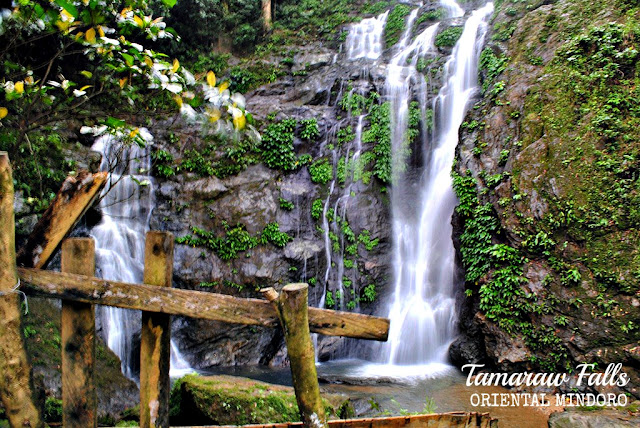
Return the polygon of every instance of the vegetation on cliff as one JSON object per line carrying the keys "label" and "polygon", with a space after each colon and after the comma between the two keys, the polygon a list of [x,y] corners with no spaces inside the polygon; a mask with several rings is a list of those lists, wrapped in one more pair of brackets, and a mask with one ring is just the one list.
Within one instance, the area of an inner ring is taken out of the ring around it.
{"label": "vegetation on cliff", "polygon": [[609,1],[597,4],[578,0],[549,2],[531,1],[519,2],[497,1],[489,45],[481,54],[482,98],[463,126],[463,142],[458,153],[453,182],[461,202],[457,210],[464,224],[459,246],[467,274],[467,295],[479,303],[480,311],[507,332],[523,339],[530,351],[528,363],[548,369],[570,369],[578,362],[631,364],[634,343],[640,339],[640,327],[637,323],[640,262],[638,250],[640,165],[638,160],[640,111],[638,101],[640,30],[638,2]]}

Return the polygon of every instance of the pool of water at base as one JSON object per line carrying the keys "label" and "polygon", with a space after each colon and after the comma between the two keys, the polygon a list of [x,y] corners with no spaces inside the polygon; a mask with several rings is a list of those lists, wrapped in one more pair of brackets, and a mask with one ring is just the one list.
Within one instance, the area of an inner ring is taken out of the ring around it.
{"label": "pool of water at base", "polygon": [[[367,417],[399,415],[415,412],[423,413],[427,410],[440,413],[458,411],[488,412],[499,421],[499,426],[503,428],[542,428],[547,426],[549,408],[529,406],[500,407],[472,406],[471,399],[473,394],[511,393],[511,391],[500,387],[486,386],[466,386],[466,376],[454,367],[441,364],[420,366],[397,366],[377,364],[358,360],[344,360],[318,364],[318,375],[322,392],[343,394],[354,400],[355,407],[360,416]],[[270,383],[291,386],[291,375],[288,368],[272,368],[261,366],[244,366],[240,367],[217,367],[197,371],[204,375],[230,375],[246,377]]]}

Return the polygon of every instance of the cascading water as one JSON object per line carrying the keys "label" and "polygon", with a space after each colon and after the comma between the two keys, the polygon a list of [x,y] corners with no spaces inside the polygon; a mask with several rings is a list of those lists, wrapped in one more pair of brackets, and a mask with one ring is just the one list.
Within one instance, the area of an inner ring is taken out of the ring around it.
{"label": "cascading water", "polygon": [[[471,98],[477,86],[477,65],[486,30],[486,21],[493,9],[492,2],[470,14],[464,25],[463,32],[444,67],[444,83],[432,104],[428,106],[429,86],[424,74],[417,70],[418,60],[437,57],[434,41],[440,27],[439,23],[429,26],[413,39],[412,35],[419,8],[414,8],[405,22],[405,31],[392,51],[393,55],[386,66],[385,101],[390,101],[393,160],[393,184],[391,195],[394,240],[393,255],[394,287],[387,316],[392,320],[389,341],[381,346],[376,359],[386,367],[381,371],[379,364],[350,367],[350,375],[370,377],[395,377],[435,375],[451,369],[447,362],[448,348],[456,333],[455,255],[452,239],[451,219],[456,203],[450,173],[458,137],[458,131]],[[366,44],[363,40],[380,40],[385,25],[376,25],[386,21],[387,14],[352,25],[347,42],[347,55],[350,60],[366,59],[371,67],[378,66],[382,59],[373,43]],[[416,166],[408,166],[408,133],[410,103],[417,99],[422,111],[423,141],[412,150],[423,150]],[[465,11],[453,0],[441,0],[440,4],[450,18],[461,18]],[[431,135],[424,131],[429,128],[428,107],[432,107],[433,119]]]}
{"label": "cascading water", "polygon": [[[110,136],[100,137],[91,148],[103,154],[101,169],[110,172],[110,186],[100,205],[103,216],[102,221],[90,231],[96,242],[96,255],[97,273],[99,277],[133,283],[141,283],[143,279],[145,239],[154,202],[153,179],[149,176],[150,166],[149,146],[153,137],[144,128],[140,133],[148,143],[144,149],[135,145],[124,147]],[[103,336],[109,347],[120,359],[123,373],[130,378],[135,378],[138,365],[134,349],[134,337],[140,329],[141,321],[140,312],[111,307],[100,307],[98,314]],[[171,375],[176,375],[191,370],[172,340],[171,345]]]}
{"label": "cascading water", "polygon": [[[394,256],[395,288],[389,314],[391,326],[386,358],[388,363],[396,365],[432,364],[432,369],[446,363],[448,348],[455,335],[455,326],[457,318],[455,295],[455,258],[452,240],[451,217],[457,201],[452,188],[450,172],[458,139],[458,131],[471,98],[477,86],[477,62],[486,27],[485,21],[494,8],[490,3],[471,14],[465,23],[463,32],[445,66],[446,81],[434,102],[434,127],[432,148],[422,174],[417,205],[398,200],[403,196],[402,187],[407,185],[401,172],[395,175],[392,205],[395,243]],[[410,95],[409,85],[416,58],[427,45],[431,46],[435,32],[434,26],[427,29],[411,44],[400,44],[398,52],[394,57],[387,82],[393,106],[392,123],[396,156],[395,166],[402,163],[402,146],[406,129],[405,119],[408,99]],[[463,10],[450,4],[449,10],[458,14]],[[405,66],[412,55],[411,65]],[[420,46],[414,46],[421,37]]]}
{"label": "cascading water", "polygon": [[353,25],[347,37],[346,44],[346,52],[348,60],[353,60],[363,58],[374,60],[379,58],[383,50],[382,37],[387,18],[389,12],[388,11],[377,17],[364,19],[358,23]]}

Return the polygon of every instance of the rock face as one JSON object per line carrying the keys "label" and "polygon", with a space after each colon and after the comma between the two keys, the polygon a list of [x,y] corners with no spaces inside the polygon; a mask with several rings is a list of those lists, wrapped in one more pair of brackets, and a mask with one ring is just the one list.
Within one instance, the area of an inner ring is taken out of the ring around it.
{"label": "rock face", "polygon": [[[318,45],[302,47],[296,56],[297,72],[247,95],[247,108],[261,125],[263,136],[273,127],[279,138],[291,138],[291,147],[297,165],[268,168],[260,142],[248,149],[241,161],[244,166],[228,174],[218,166],[228,161],[225,143],[185,124],[162,125],[154,131],[157,150],[166,150],[176,160],[170,165],[177,173],[167,178],[157,178],[156,206],[151,219],[151,228],[172,231],[177,238],[192,237],[175,247],[174,282],[178,287],[262,298],[257,292],[262,287],[274,286],[277,290],[287,283],[304,281],[310,284],[310,305],[371,313],[376,310],[387,287],[389,277],[390,209],[385,186],[372,172],[375,160],[371,153],[367,164],[352,160],[359,114],[339,102],[356,93],[364,99],[381,92],[381,73],[361,76],[361,63],[342,60],[340,67],[331,64],[338,52]],[[283,337],[280,331],[182,318],[174,323],[174,334],[185,356],[195,368],[217,365],[286,364]],[[352,351],[366,352],[366,346],[334,338],[319,338],[322,359]],[[221,247],[242,248],[230,257],[225,250],[193,240],[199,236],[194,227],[225,240]],[[283,246],[261,240],[268,235],[264,228],[275,223],[279,231],[289,236]],[[186,163],[195,158],[198,152],[214,171],[185,167]],[[326,178],[312,177],[316,162],[326,169]],[[295,127],[290,134],[277,126],[292,119]],[[362,142],[362,153],[371,152],[376,142]],[[234,239],[239,235],[259,241],[245,245]],[[309,123],[318,130],[307,136],[304,132]],[[365,131],[370,125],[365,117],[360,121]],[[312,162],[302,160],[309,155]]]}
{"label": "rock face", "polygon": [[[521,371],[526,368],[547,371],[573,370],[582,362],[595,363],[594,370],[601,371],[611,363],[620,363],[631,380],[621,391],[639,397],[638,343],[640,339],[637,271],[640,267],[638,253],[638,218],[628,204],[640,203],[637,192],[630,188],[639,184],[637,174],[627,175],[640,165],[628,156],[637,149],[637,111],[609,109],[611,93],[627,101],[635,96],[625,79],[638,73],[637,63],[621,59],[620,52],[640,48],[636,40],[630,44],[622,40],[622,30],[638,34],[639,28],[624,18],[634,6],[612,1],[596,7],[583,0],[560,0],[552,2],[535,1],[523,7],[497,1],[489,43],[481,57],[482,94],[463,124],[455,169],[456,190],[462,202],[453,221],[461,262],[466,267],[468,297],[464,298],[459,339],[451,346],[451,358],[455,363],[480,362],[500,371]],[[592,74],[605,64],[620,70],[617,78]],[[598,124],[608,110],[615,129]],[[589,28],[582,24],[584,16],[589,16]]]}

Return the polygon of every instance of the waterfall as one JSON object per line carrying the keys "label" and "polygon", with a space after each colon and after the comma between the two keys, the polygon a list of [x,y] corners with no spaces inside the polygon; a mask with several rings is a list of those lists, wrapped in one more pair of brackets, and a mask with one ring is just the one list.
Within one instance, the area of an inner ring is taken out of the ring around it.
{"label": "waterfall", "polygon": [[[405,187],[411,186],[399,165],[404,165],[402,145],[405,139],[408,102],[411,97],[411,83],[416,81],[415,62],[418,56],[431,46],[435,33],[436,25],[428,28],[410,44],[405,37],[399,42],[397,51],[389,68],[387,86],[392,105],[392,130],[394,149],[394,184],[392,199],[394,241],[394,256],[393,265],[395,277],[394,290],[388,316],[391,320],[391,328],[385,357],[387,363],[397,365],[446,364],[448,348],[456,333],[455,255],[452,239],[451,219],[457,200],[452,188],[450,173],[458,139],[458,131],[477,85],[477,62],[486,29],[486,20],[494,8],[490,3],[471,14],[465,23],[463,32],[444,68],[445,82],[433,103],[434,121],[433,142],[420,178],[419,190],[412,201],[407,201]],[[460,15],[462,10],[454,3],[448,0],[443,2],[454,15]]]}
{"label": "waterfall", "polygon": [[[102,154],[101,170],[110,172],[110,181],[100,205],[103,217],[101,222],[92,229],[91,233],[96,243],[96,264],[98,277],[138,284],[143,281],[145,238],[154,204],[154,179],[149,175],[151,165],[149,149],[153,137],[143,128],[140,135],[148,142],[144,148],[133,144],[129,147],[125,147],[110,136],[104,136],[97,139],[92,148]],[[139,365],[138,357],[134,347],[134,337],[139,334],[141,323],[140,312],[112,307],[99,307],[97,317],[102,329],[103,338],[109,347],[121,360],[122,372],[129,378],[135,378]],[[180,354],[175,343],[171,340],[171,375],[177,375],[190,369],[188,364]]]}
{"label": "waterfall", "polygon": [[364,19],[359,23],[352,25],[346,40],[346,50],[348,59],[353,60],[361,58],[365,58],[371,60],[375,60],[379,58],[383,49],[382,37],[387,18],[389,12],[388,11],[376,17]]}

